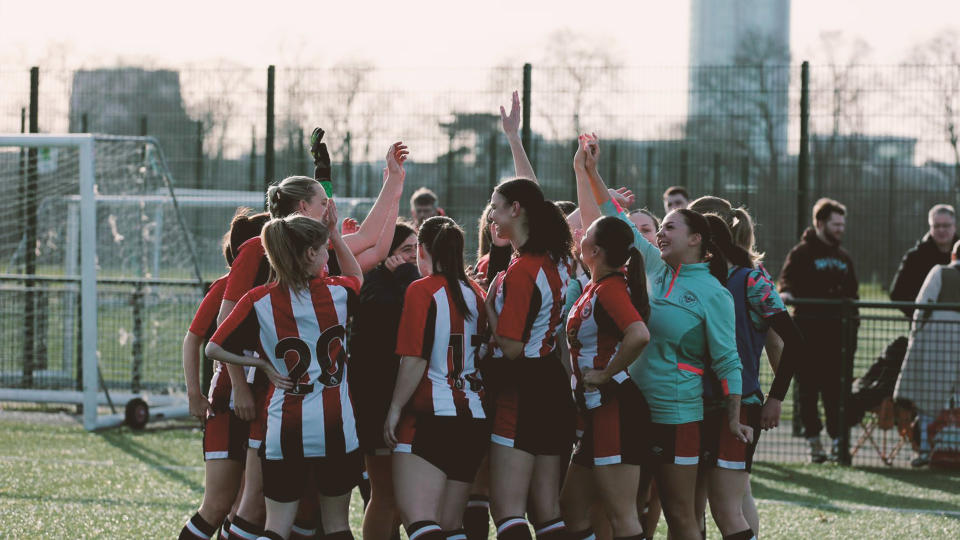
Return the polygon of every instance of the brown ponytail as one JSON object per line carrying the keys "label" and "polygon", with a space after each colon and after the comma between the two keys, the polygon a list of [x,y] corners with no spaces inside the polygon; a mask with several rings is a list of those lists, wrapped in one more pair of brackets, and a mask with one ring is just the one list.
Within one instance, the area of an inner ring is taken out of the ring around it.
{"label": "brown ponytail", "polygon": [[329,234],[327,228],[317,220],[301,215],[294,215],[289,217],[270,220],[263,228],[261,237],[267,258],[271,266],[271,281],[276,281],[282,286],[298,291],[308,288],[310,280],[315,276],[308,271],[307,248],[325,249]]}
{"label": "brown ponytail", "polygon": [[743,207],[733,208],[731,203],[725,199],[712,196],[705,196],[697,199],[688,206],[689,209],[702,214],[712,213],[718,215],[726,224],[730,231],[734,244],[740,247],[748,252],[752,260],[751,266],[759,266],[765,254],[756,250],[755,242],[754,223],[748,211]]}
{"label": "brown ponytail", "polygon": [[723,219],[716,215],[711,213],[704,216],[709,224],[713,243],[733,265],[748,268],[753,268],[753,261],[748,252],[742,248],[734,244],[729,230]]}
{"label": "brown ponytail", "polygon": [[424,221],[419,232],[418,241],[432,257],[433,273],[442,275],[446,278],[449,288],[453,303],[461,314],[466,320],[472,320],[476,315],[468,307],[459,284],[461,282],[470,286],[470,282],[466,275],[463,262],[464,240],[463,230],[450,218],[443,216],[434,216]]}
{"label": "brown ponytail", "polygon": [[259,236],[262,230],[263,226],[270,218],[267,212],[252,214],[250,209],[245,207],[239,207],[231,221],[230,228],[224,236],[222,240],[222,250],[229,268],[232,264],[238,253],[239,247],[245,242],[251,238]]}
{"label": "brown ponytail", "polygon": [[649,321],[650,309],[644,259],[634,245],[634,236],[631,227],[619,218],[608,216],[595,221],[595,241],[597,246],[603,249],[605,264],[612,268],[620,268],[627,264],[627,280],[630,291],[631,301],[637,311],[645,321]]}

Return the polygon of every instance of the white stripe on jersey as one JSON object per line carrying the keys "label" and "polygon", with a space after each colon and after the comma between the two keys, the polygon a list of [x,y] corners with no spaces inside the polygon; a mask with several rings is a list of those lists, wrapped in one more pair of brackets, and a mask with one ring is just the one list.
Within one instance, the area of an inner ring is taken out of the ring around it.
{"label": "white stripe on jersey", "polygon": [[[440,416],[456,416],[456,411],[453,402],[453,397],[444,375],[447,371],[447,351],[450,345],[451,333],[450,306],[448,301],[446,287],[441,287],[432,295],[436,308],[435,327],[430,359],[427,367],[431,390],[434,414]],[[438,367],[433,360],[444,365]]]}
{"label": "white stripe on jersey", "polygon": [[[316,381],[320,373],[320,368],[316,346],[321,334],[311,294],[309,290],[296,294],[294,290],[289,289],[290,301],[298,336],[307,345],[310,352],[310,361],[307,371],[308,381]],[[326,433],[322,403],[322,385],[315,384],[313,392],[304,396],[301,405],[301,428],[304,456],[323,455],[322,451],[325,447],[325,437]],[[270,445],[267,445],[268,454],[272,454]],[[314,449],[313,453],[308,449]],[[330,287],[332,293],[334,288]]]}
{"label": "white stripe on jersey", "polygon": [[[480,306],[478,306],[476,292],[470,287],[460,282],[459,283],[469,311],[474,314],[473,319],[464,321],[465,332],[465,336],[473,336],[478,333],[479,313]],[[470,373],[477,370],[476,361],[477,356],[475,353],[477,347],[473,343],[472,337],[465,345],[464,373]],[[469,407],[473,418],[486,418],[481,399],[478,394],[474,392],[465,392]],[[466,384],[464,388],[469,388]]]}
{"label": "white stripe on jersey", "polygon": [[550,325],[551,313],[554,302],[553,296],[548,279],[541,266],[539,269],[536,277],[535,286],[539,291],[541,298],[541,303],[537,314],[534,319],[530,332],[529,338],[524,348],[524,355],[529,358],[537,358],[541,356],[541,349],[547,333],[551,330]]}

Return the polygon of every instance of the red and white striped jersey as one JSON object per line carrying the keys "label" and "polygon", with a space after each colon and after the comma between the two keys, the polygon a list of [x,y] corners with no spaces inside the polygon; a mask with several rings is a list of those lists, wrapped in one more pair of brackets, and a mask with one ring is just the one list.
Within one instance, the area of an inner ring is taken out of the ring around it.
{"label": "red and white striped jersey", "polygon": [[[570,267],[566,260],[555,264],[548,255],[538,255],[523,253],[513,259],[496,291],[495,308],[499,316],[497,330],[499,336],[524,343],[523,355],[531,359],[545,356],[555,349],[557,332],[561,329],[563,308]],[[498,352],[495,356],[503,356]]]}
{"label": "red and white striped jersey", "polygon": [[[566,332],[572,363],[576,377],[580,379],[584,369],[604,369],[619,350],[623,337],[623,332],[632,324],[643,319],[632,304],[626,278],[621,272],[616,272],[602,278],[599,282],[589,282],[571,309],[567,319]],[[604,401],[600,389],[589,392],[583,392],[583,396],[587,409],[599,407]],[[629,378],[627,371],[623,370],[613,376],[613,381],[621,383]],[[582,392],[582,385],[578,385],[578,392]]]}
{"label": "red and white striped jersey", "polygon": [[272,460],[343,455],[358,448],[356,425],[347,380],[346,327],[348,316],[348,305],[352,305],[361,286],[358,279],[351,277],[326,277],[312,279],[309,290],[297,293],[273,283],[254,289],[245,295],[210,340],[237,355],[244,349],[256,349],[261,357],[269,359],[278,371],[294,380],[296,386],[289,391],[278,390],[271,383],[267,395],[267,429],[264,443],[266,458]]}
{"label": "red and white striped jersey", "polygon": [[[209,340],[217,328],[216,321],[220,306],[226,286],[228,276],[224,275],[213,282],[201,302],[188,330],[195,335],[205,340]],[[215,411],[221,411],[232,407],[232,387],[229,374],[220,362],[216,362],[208,393],[208,400]]]}
{"label": "red and white striped jersey", "polygon": [[[398,333],[396,355],[419,357],[428,360],[428,366],[408,406],[415,412],[444,416],[456,416],[474,418],[485,418],[482,406],[482,385],[476,365],[477,350],[486,321],[482,292],[475,284],[467,285],[461,282],[451,285],[444,276],[435,274],[415,281],[407,288]],[[450,291],[450,286],[459,286],[471,315],[469,321],[454,305]]]}
{"label": "red and white striped jersey", "polygon": [[226,288],[223,295],[224,300],[236,302],[245,294],[257,286],[265,284],[269,276],[269,264],[266,258],[265,251],[260,237],[256,236],[244,242],[238,249],[238,253],[232,265],[227,278]]}

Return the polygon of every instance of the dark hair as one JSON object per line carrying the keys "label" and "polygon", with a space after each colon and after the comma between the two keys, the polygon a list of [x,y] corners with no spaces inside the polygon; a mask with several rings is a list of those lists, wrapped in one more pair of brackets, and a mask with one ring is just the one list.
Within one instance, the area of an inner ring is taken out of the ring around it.
{"label": "dark hair", "polygon": [[560,208],[554,203],[544,198],[542,190],[536,182],[521,177],[501,183],[495,190],[510,203],[517,202],[526,213],[529,236],[525,244],[518,249],[519,253],[548,254],[554,263],[558,263],[570,256],[573,241],[569,226]]}
{"label": "dark hair", "polygon": [[224,236],[222,240],[222,251],[229,268],[237,256],[240,246],[249,239],[259,236],[264,225],[270,218],[269,214],[265,212],[253,214],[251,209],[244,207],[239,207],[231,221],[230,228]]}
{"label": "dark hair", "polygon": [[709,224],[714,245],[720,250],[728,261],[736,266],[747,268],[754,268],[753,258],[747,251],[733,242],[731,233],[725,221],[716,214],[709,213],[704,215]]}
{"label": "dark hair", "polygon": [[304,176],[291,176],[269,186],[266,193],[267,203],[267,208],[272,218],[281,218],[286,217],[298,210],[300,201],[308,201],[318,194],[317,189],[320,185],[315,179]]}
{"label": "dark hair", "polygon": [[577,205],[570,201],[555,201],[555,203],[561,210],[565,216],[569,216],[572,213],[577,209]]}
{"label": "dark hair", "polygon": [[642,208],[629,211],[630,216],[637,214],[642,214],[648,216],[653,222],[654,228],[658,231],[660,227],[660,219],[652,212],[646,208]]}
{"label": "dark hair", "polygon": [[699,234],[701,237],[701,258],[708,261],[710,272],[721,284],[726,285],[728,271],[727,260],[723,253],[714,242],[709,222],[704,216],[692,210],[686,209],[673,210],[682,215],[687,226],[691,234]]}
{"label": "dark hair", "polygon": [[846,216],[846,207],[837,201],[829,198],[820,198],[815,204],[813,208],[813,213],[814,223],[828,221],[834,213]]}
{"label": "dark hair", "polygon": [[475,314],[470,312],[458,282],[471,286],[465,272],[463,260],[464,242],[463,230],[450,218],[443,216],[435,216],[423,221],[418,236],[418,241],[432,257],[433,272],[444,276],[448,283],[453,303],[466,320],[472,320]]}
{"label": "dark hair", "polygon": [[407,222],[402,220],[398,220],[395,225],[393,238],[388,252],[388,256],[404,242],[405,242],[410,235],[417,235],[417,229]]}
{"label": "dark hair", "polygon": [[438,199],[437,195],[431,190],[425,187],[419,187],[412,195],[410,201],[411,206],[418,205],[427,205],[436,206]]}
{"label": "dark hair", "polygon": [[620,268],[627,263],[627,280],[630,291],[632,304],[645,321],[649,321],[650,309],[645,270],[645,264],[642,256],[634,245],[634,235],[631,227],[617,217],[607,216],[595,221],[595,244],[604,250],[604,263],[612,268]]}
{"label": "dark hair", "polygon": [[489,215],[491,208],[488,206],[483,212],[479,220],[477,261],[479,261],[484,255],[489,255],[489,262],[487,272],[488,276],[494,276],[501,271],[506,270],[513,252],[513,248],[509,245],[499,246],[494,243],[490,231],[490,222]]}
{"label": "dark hair", "polygon": [[685,199],[689,200],[690,198],[688,191],[682,186],[671,186],[664,191],[663,198],[673,195],[682,195]]}

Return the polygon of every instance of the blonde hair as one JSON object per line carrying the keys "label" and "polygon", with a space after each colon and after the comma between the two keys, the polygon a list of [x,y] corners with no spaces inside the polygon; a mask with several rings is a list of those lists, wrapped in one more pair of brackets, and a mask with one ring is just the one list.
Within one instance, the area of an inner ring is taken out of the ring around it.
{"label": "blonde hair", "polygon": [[297,211],[300,201],[309,201],[316,195],[324,190],[318,190],[319,183],[312,178],[304,176],[290,176],[270,186],[267,190],[266,195],[267,208],[272,218],[283,218]]}
{"label": "blonde hair", "polygon": [[271,269],[270,280],[278,282],[281,286],[291,288],[297,291],[306,289],[314,275],[308,271],[307,248],[325,249],[329,233],[328,229],[317,220],[298,214],[284,218],[276,218],[269,221],[263,228],[261,238]]}
{"label": "blonde hair", "polygon": [[733,208],[730,202],[722,198],[711,196],[702,196],[691,203],[687,208],[702,214],[713,213],[725,222],[730,231],[734,244],[742,248],[748,252],[755,266],[760,264],[765,254],[756,250],[755,242],[754,225],[749,212],[743,207]]}

